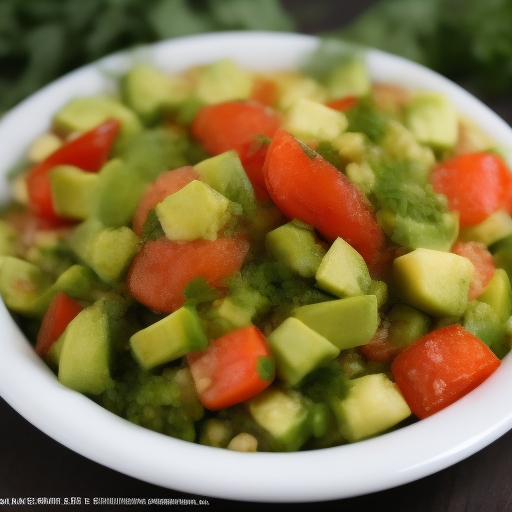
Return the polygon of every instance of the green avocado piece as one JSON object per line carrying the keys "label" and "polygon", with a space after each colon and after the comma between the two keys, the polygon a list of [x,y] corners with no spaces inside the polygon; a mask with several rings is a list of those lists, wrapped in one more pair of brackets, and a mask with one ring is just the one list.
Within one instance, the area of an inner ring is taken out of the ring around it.
{"label": "green avocado piece", "polygon": [[321,103],[305,98],[300,98],[291,107],[286,114],[284,124],[284,128],[297,138],[306,143],[311,140],[321,141],[325,140],[332,141],[346,130],[348,123],[346,116],[341,112],[328,107]]}
{"label": "green avocado piece", "polygon": [[379,318],[377,306],[377,299],[375,295],[359,296],[307,305],[298,308],[294,313],[294,317],[302,322],[311,329],[327,339],[340,350],[343,350],[366,344],[371,340],[379,325]]}
{"label": "green avocado piece", "polygon": [[74,166],[63,165],[54,167],[50,173],[50,180],[53,206],[57,214],[64,217],[83,220],[89,217],[92,213],[94,200],[98,183],[98,174],[84,171]]}
{"label": "green avocado piece", "polygon": [[388,299],[389,294],[387,284],[382,281],[375,281],[373,279],[367,291],[367,295],[372,295],[376,296],[377,300],[377,305],[379,309],[384,306]]}
{"label": "green avocado piece", "polygon": [[128,72],[123,81],[122,89],[124,102],[147,124],[157,121],[162,113],[183,102],[190,95],[190,89],[185,82],[174,77],[168,76],[152,67],[144,65],[136,65]]}
{"label": "green avocado piece", "polygon": [[451,253],[420,248],[393,260],[393,277],[396,290],[403,301],[435,317],[460,316],[465,311],[468,301],[467,296],[471,279],[474,272],[473,264],[466,258]]}
{"label": "green avocado piece", "polygon": [[235,151],[229,151],[207,159],[195,165],[194,169],[199,173],[201,181],[207,184],[232,202],[240,204],[242,207],[244,215],[250,216],[254,213],[256,206],[256,201],[253,188],[251,183],[245,172],[238,155]]}
{"label": "green avocado piece", "polygon": [[114,283],[121,279],[128,268],[131,261],[139,249],[140,240],[130,228],[124,226],[119,228],[106,228],[97,218],[91,217],[75,228],[68,241],[69,245],[81,260],[92,268],[102,280],[108,283]]}
{"label": "green avocado piece", "polygon": [[340,350],[325,338],[308,327],[297,318],[289,317],[266,338],[275,358],[277,376],[285,383],[291,386],[298,384],[307,374],[320,366],[326,364],[338,355]]}
{"label": "green avocado piece", "polygon": [[201,238],[209,240],[215,240],[220,229],[225,226],[231,217],[229,200],[208,185],[198,180],[194,180],[181,189],[165,198],[162,202],[156,205],[155,210],[165,235],[169,240],[182,241],[190,241]]}
{"label": "green avocado piece", "polygon": [[351,386],[346,398],[332,401],[331,406],[336,416],[341,434],[349,441],[353,442],[376,435],[396,425],[411,415],[411,411],[396,385],[384,373],[367,375],[350,381]]}
{"label": "green avocado piece", "polygon": [[161,320],[134,334],[130,339],[130,345],[134,357],[144,369],[149,369],[170,362],[183,356],[190,351],[197,351],[205,349],[208,344],[208,339],[201,326],[200,320],[195,309],[184,306]]}
{"label": "green avocado piece", "polygon": [[275,386],[271,386],[245,402],[244,405],[255,422],[265,431],[269,444],[273,450],[289,452],[296,451],[312,436],[312,427],[308,408],[300,394],[292,391],[285,391]]}
{"label": "green avocado piece", "polygon": [[501,359],[508,353],[509,349],[508,343],[505,337],[505,326],[491,306],[483,302],[476,301],[472,301],[468,306],[462,318],[462,326],[477,337],[483,342]]}
{"label": "green avocado piece", "polygon": [[13,225],[3,220],[0,220],[0,256],[16,256],[21,250],[22,246],[19,232],[16,229]]}
{"label": "green avocado piece", "polygon": [[366,62],[358,58],[345,58],[336,66],[332,70],[326,78],[325,83],[329,97],[332,99],[337,99],[349,96],[354,96],[361,97],[367,95],[371,90],[371,83]]}
{"label": "green avocado piece", "polygon": [[409,346],[416,341],[429,332],[430,318],[424,313],[412,307],[402,303],[396,303],[387,314],[386,318],[389,323],[388,332],[388,341],[392,344],[399,347],[405,347]]}
{"label": "green avocado piece", "polygon": [[199,100],[206,104],[212,104],[238,100],[248,100],[252,92],[253,80],[250,74],[245,70],[241,68],[234,62],[228,59],[222,59],[204,67],[199,73],[196,90],[196,94]]}
{"label": "green avocado piece", "polygon": [[42,317],[36,306],[40,296],[50,288],[51,284],[51,278],[37,266],[31,263],[16,257],[10,256],[0,256],[0,294],[5,304],[9,309],[28,317]]}
{"label": "green avocado piece", "polygon": [[53,119],[53,124],[56,131],[60,133],[67,134],[78,132],[84,133],[98,126],[109,119],[113,118],[120,121],[120,129],[114,146],[116,150],[124,146],[128,140],[136,134],[142,129],[142,125],[139,119],[135,113],[121,103],[111,98],[104,96],[92,96],[88,97],[76,98],[69,102],[57,112]]}
{"label": "green avocado piece", "polygon": [[491,306],[497,315],[501,322],[506,322],[511,314],[512,312],[512,288],[507,273],[502,269],[497,269],[493,277],[480,296],[477,298],[479,302],[483,302]]}
{"label": "green avocado piece", "polygon": [[266,235],[265,242],[265,246],[276,259],[287,267],[296,272],[303,277],[314,277],[322,260],[326,253],[325,249],[316,242],[315,237],[314,229],[315,228],[295,219],[290,222],[271,231]]}
{"label": "green avocado piece", "polygon": [[512,241],[512,237],[508,237],[497,243],[495,252],[493,252],[493,262],[495,267],[503,269],[507,274],[510,281],[512,282],[512,245],[507,245]]}
{"label": "green avocado piece", "polygon": [[510,215],[503,210],[498,210],[492,214],[482,222],[474,226],[462,229],[459,236],[460,240],[466,242],[472,241],[481,243],[487,246],[489,246],[507,237],[512,234],[512,219]]}
{"label": "green avocado piece", "polygon": [[316,283],[318,287],[339,297],[344,297],[360,295],[364,295],[368,290],[371,284],[371,280],[368,269],[364,260],[361,255],[344,240],[341,238],[337,238],[332,245],[322,260],[316,273]]}
{"label": "green avocado piece", "polygon": [[94,215],[106,226],[115,228],[129,225],[132,220],[139,202],[143,194],[148,182],[137,173],[128,168],[124,162],[120,159],[116,158],[111,160],[104,165],[98,174],[98,179],[94,201],[92,206]]}
{"label": "green avocado piece", "polygon": [[105,303],[102,299],[81,312],[70,322],[62,336],[62,346],[60,351],[58,377],[59,381],[65,386],[82,393],[97,395],[106,390],[112,383],[110,372],[112,361],[112,346],[109,322],[109,318],[105,308]]}
{"label": "green avocado piece", "polygon": [[439,150],[452,148],[456,143],[458,135],[458,120],[457,113],[451,102],[444,94],[435,92],[425,92],[417,94],[413,97],[407,106],[406,111],[406,124],[419,142]]}

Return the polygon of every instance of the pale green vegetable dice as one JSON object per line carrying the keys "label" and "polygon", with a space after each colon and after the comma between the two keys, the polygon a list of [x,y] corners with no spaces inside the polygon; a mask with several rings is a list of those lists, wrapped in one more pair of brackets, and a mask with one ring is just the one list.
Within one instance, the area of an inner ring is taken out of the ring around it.
{"label": "pale green vegetable dice", "polygon": [[348,396],[341,400],[334,400],[331,405],[337,419],[341,434],[351,443],[380,433],[396,425],[411,415],[411,411],[396,385],[384,374],[371,374],[352,380]]}
{"label": "pale green vegetable dice", "polygon": [[155,207],[156,213],[167,238],[176,241],[189,241],[201,238],[212,240],[217,239],[217,232],[227,223],[231,216],[229,208],[229,200],[201,181],[194,180],[178,191],[170,195]]}
{"label": "pale green vegetable dice", "polygon": [[316,274],[317,286],[322,289],[340,297],[344,297],[362,295],[366,293],[371,283],[371,280],[367,266],[361,255],[344,240],[341,238],[337,238],[332,245],[322,260]]}
{"label": "pale green vegetable dice", "polygon": [[474,272],[473,264],[467,258],[451,253],[426,249],[417,249],[394,260],[393,267],[394,282],[400,297],[407,303],[433,316],[439,317],[458,316],[462,315],[468,303],[468,293],[470,282]]}
{"label": "pale green vegetable dice", "polygon": [[282,381],[292,386],[297,384],[309,373],[318,367],[327,363],[339,354],[339,349],[322,336],[308,327],[298,319],[289,317],[267,337],[267,341],[276,360],[276,373]]}

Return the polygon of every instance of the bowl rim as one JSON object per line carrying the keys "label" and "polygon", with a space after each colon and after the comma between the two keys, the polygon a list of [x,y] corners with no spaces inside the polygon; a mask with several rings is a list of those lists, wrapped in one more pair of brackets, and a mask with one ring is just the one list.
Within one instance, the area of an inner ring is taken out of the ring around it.
{"label": "bowl rim", "polygon": [[[171,489],[210,497],[259,502],[301,502],[330,500],[356,496],[401,485],[431,474],[458,462],[493,442],[512,427],[512,407],[503,406],[512,386],[512,358],[506,355],[500,368],[480,386],[450,407],[424,420],[378,437],[339,447],[296,453],[241,453],[198,445],[168,437],[135,425],[110,413],[86,397],[60,385],[51,371],[40,359],[14,322],[2,302],[0,309],[0,395],[28,421],[55,440],[74,451],[112,469],[147,482]],[[297,34],[269,32],[225,32],[192,36],[157,43],[135,52],[121,52],[72,72],[40,90],[6,114],[0,121],[0,173],[4,174],[22,157],[31,141],[48,127],[51,114],[72,97],[110,89],[112,84],[111,76],[124,72],[136,61],[145,59],[170,72],[227,57],[249,68],[262,70],[296,67],[305,53],[311,51],[320,41],[315,37]],[[405,59],[375,50],[368,50],[366,57],[372,79],[417,88],[436,90],[446,93],[462,116],[466,113],[493,139],[504,148],[507,161],[511,163],[512,129],[491,110],[460,87],[434,72]],[[0,185],[0,200],[7,197],[7,185]]]}

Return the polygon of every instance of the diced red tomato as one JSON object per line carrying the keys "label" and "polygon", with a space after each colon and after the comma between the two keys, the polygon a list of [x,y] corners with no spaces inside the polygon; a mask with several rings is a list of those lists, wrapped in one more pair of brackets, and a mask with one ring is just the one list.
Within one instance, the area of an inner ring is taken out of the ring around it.
{"label": "diced red tomato", "polygon": [[386,245],[385,236],[363,194],[338,170],[319,155],[304,147],[290,134],[284,130],[279,129],[269,147],[264,169],[268,192],[274,202],[289,219],[297,218],[313,226],[326,238],[331,241],[339,237],[343,238],[359,252],[366,262],[373,276],[377,275],[382,264]]}
{"label": "diced red tomato", "polygon": [[231,275],[240,268],[249,250],[249,242],[242,236],[233,236],[212,240],[199,239],[189,242],[176,242],[163,238],[153,241],[148,241],[134,258],[128,273],[127,281],[130,294],[137,300],[151,309],[161,312],[171,312],[183,305],[186,299],[183,294],[187,284],[195,278],[204,277],[209,284],[215,285]]}
{"label": "diced red tomato", "polygon": [[43,319],[37,338],[35,350],[38,355],[44,358],[53,344],[63,333],[68,325],[84,308],[77,302],[66,294],[61,292],[56,295],[52,301]]}
{"label": "diced red tomato", "polygon": [[261,78],[256,80],[251,94],[251,100],[255,101],[268,106],[273,107],[277,100],[279,91],[276,82],[270,79]]}
{"label": "diced red tomato", "polygon": [[49,174],[52,168],[58,165],[72,165],[89,172],[97,172],[107,160],[112,147],[118,133],[120,124],[118,120],[113,119],[107,121],[58,149],[43,161],[29,169],[26,181],[31,208],[37,216],[56,225],[61,224],[61,218],[57,216],[53,207]]}
{"label": "diced red tomato", "polygon": [[450,209],[458,211],[460,215],[459,221],[461,227],[468,227],[482,222],[490,215],[504,206],[511,194],[511,177],[510,172],[503,160],[495,154],[481,152],[462,155],[444,161],[433,170],[431,176],[431,182],[435,192],[443,194],[447,197]]}
{"label": "diced red tomato", "polygon": [[141,236],[144,223],[150,210],[165,199],[168,196],[178,191],[191,182],[191,181],[200,179],[199,173],[197,173],[191,165],[173,170],[167,171],[159,175],[155,182],[148,187],[138,204],[133,221],[133,230],[139,236]]}
{"label": "diced red tomato", "polygon": [[461,398],[479,385],[486,379],[500,366],[501,362],[485,344],[458,324],[436,330],[421,338],[395,358],[391,368],[397,384],[413,413],[421,419],[425,418],[439,411]]}
{"label": "diced red tomato", "polygon": [[282,123],[279,115],[263,104],[253,101],[248,102],[229,102],[203,107],[197,115],[191,127],[193,136],[197,138],[208,152],[215,155],[231,150],[237,151],[246,172],[259,198],[267,199],[265,192],[265,181],[263,177],[263,163],[265,159],[265,149],[262,145],[261,152],[254,151],[253,143],[258,143],[257,136],[261,135],[271,139]]}
{"label": "diced red tomato", "polygon": [[336,110],[343,111],[349,110],[357,105],[359,99],[355,96],[349,96],[330,101],[326,103],[326,106]]}
{"label": "diced red tomato", "polygon": [[466,243],[458,242],[452,248],[453,253],[464,257],[468,259],[472,262],[475,269],[470,285],[468,293],[468,301],[474,300],[480,295],[491,280],[496,270],[494,264],[492,255],[487,249],[485,245],[475,242],[470,242]]}
{"label": "diced red tomato", "polygon": [[219,410],[242,402],[258,394],[270,385],[274,378],[274,360],[263,334],[256,327],[251,325],[231,332],[216,340],[212,341],[206,349],[200,352],[190,352],[187,357],[201,403],[209,410]]}

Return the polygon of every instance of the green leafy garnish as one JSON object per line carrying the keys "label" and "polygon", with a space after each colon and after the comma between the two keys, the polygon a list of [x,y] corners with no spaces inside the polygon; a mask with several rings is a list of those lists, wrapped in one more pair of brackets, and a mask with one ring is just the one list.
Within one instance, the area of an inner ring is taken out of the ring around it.
{"label": "green leafy garnish", "polygon": [[195,306],[201,303],[207,302],[211,302],[218,299],[220,296],[220,292],[214,288],[209,286],[205,278],[201,276],[189,282],[184,289],[184,295],[187,299],[186,306]]}

